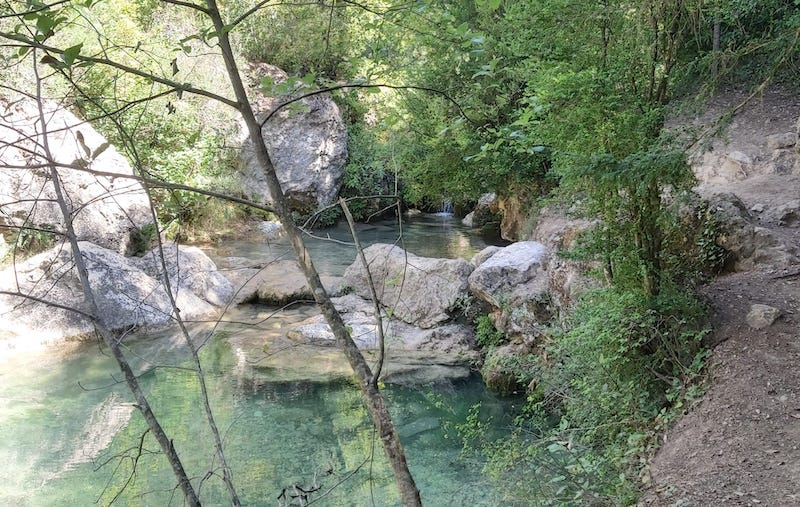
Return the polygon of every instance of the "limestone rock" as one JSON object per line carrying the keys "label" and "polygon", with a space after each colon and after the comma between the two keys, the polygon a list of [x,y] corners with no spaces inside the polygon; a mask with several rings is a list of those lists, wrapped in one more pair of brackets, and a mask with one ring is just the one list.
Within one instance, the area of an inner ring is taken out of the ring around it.
{"label": "limestone rock", "polygon": [[512,244],[499,250],[476,268],[469,277],[470,290],[478,297],[498,308],[504,305],[508,300],[508,296],[518,287],[530,281],[543,271],[547,261],[547,253],[545,247],[540,242],[526,241]]}
{"label": "limestone rock", "polygon": [[[546,269],[549,276],[549,290],[552,300],[552,308],[561,316],[566,316],[570,307],[576,302],[582,293],[591,288],[596,287],[601,283],[596,276],[590,276],[589,272],[593,270],[597,271],[599,267],[597,262],[583,261],[566,258],[559,255],[551,255]],[[539,213],[537,224],[531,235],[531,239],[543,243],[548,251],[568,251],[576,246],[580,235],[596,226],[598,222],[579,218],[571,218],[554,209],[544,208]]]}
{"label": "limestone rock", "polygon": [[746,320],[749,326],[754,329],[763,329],[771,326],[780,315],[781,313],[779,309],[767,305],[759,304],[753,304],[750,309],[746,317]]}
{"label": "limestone rock", "polygon": [[[16,292],[58,305],[53,306],[18,296],[0,296],[0,312],[3,316],[5,332],[22,339],[55,342],[69,338],[87,336],[93,333],[93,322],[83,313],[88,311],[69,247],[62,245],[0,272],[0,290]],[[100,318],[108,328],[118,331],[139,327],[161,326],[172,322],[173,310],[162,282],[138,266],[150,261],[125,257],[114,251],[86,242],[79,243],[89,274],[89,281],[95,294]],[[191,250],[185,254],[178,250],[175,258],[180,259],[173,271],[173,287],[178,287],[176,302],[181,311],[181,317],[187,320],[200,319],[216,313],[216,305],[230,295],[231,289],[226,280],[214,276],[210,270],[213,263],[207,259],[200,261],[202,254]],[[193,256],[194,262],[186,261]],[[67,310],[74,307],[78,312]],[[167,264],[171,265],[168,253]]]}
{"label": "limestone rock", "polygon": [[[399,247],[386,244],[375,244],[364,250],[380,303],[391,310],[394,316],[407,323],[423,328],[430,328],[449,320],[458,303],[468,295],[468,277],[474,268],[464,259],[440,259],[420,257],[406,252]],[[345,283],[354,289],[355,293],[365,298],[370,298],[370,292],[364,268],[358,259],[346,269],[344,276]]]}
{"label": "limestone rock", "polygon": [[509,395],[514,393],[525,392],[527,385],[520,382],[518,369],[521,363],[528,362],[533,363],[533,350],[526,344],[518,344],[512,343],[495,347],[488,352],[481,373],[488,388],[494,392],[503,395]]}
{"label": "limestone rock", "polygon": [[800,227],[800,199],[792,199],[777,206],[771,209],[766,213],[764,218],[779,226],[786,227]]}
{"label": "limestone rock", "polygon": [[274,240],[279,238],[284,235],[285,231],[283,227],[279,222],[273,221],[263,221],[258,224],[258,228],[264,235],[265,239],[270,240]]}
{"label": "limestone rock", "polygon": [[[304,98],[291,107],[283,108],[264,123],[262,133],[282,187],[292,209],[304,212],[313,211],[334,202],[340,189],[347,156],[347,132],[339,108],[330,96],[325,94]],[[285,99],[264,96],[259,90],[261,79],[265,76],[270,76],[276,84],[287,80],[287,74],[276,67],[264,63],[251,66],[250,71],[255,99],[253,106],[259,121],[264,121]],[[258,201],[267,203],[271,202],[270,194],[262,171],[258,164],[251,143],[245,142],[242,157],[242,189]]]}
{"label": "limestone rock", "polygon": [[[475,345],[474,331],[471,326],[456,324],[448,324],[428,329],[424,329],[382,314],[385,345],[389,348],[403,350],[425,350],[460,354],[471,356]],[[360,349],[376,349],[379,342],[378,329],[372,303],[354,294],[331,299],[345,323],[350,328],[352,337]],[[336,346],[335,340],[332,332],[322,316],[318,315],[305,320],[292,327],[287,336],[297,342],[319,346]]]}
{"label": "limestone rock", "polygon": [[[128,178],[91,175],[80,168],[85,168],[127,176],[133,175],[133,171],[125,158],[87,123],[49,101],[44,101],[43,105],[48,134],[48,141],[55,163],[60,164],[58,171],[74,219],[73,225],[80,240],[88,241],[123,254],[135,249],[135,234],[143,227],[153,222],[146,193],[139,183]],[[64,222],[50,177],[49,169],[35,166],[45,164],[38,108],[36,101],[26,99],[12,103],[0,100],[0,167],[6,166],[0,173],[0,202],[2,206],[0,225],[18,226],[23,225],[64,232]]]}
{"label": "limestone rock", "polygon": [[769,164],[770,168],[769,172],[773,174],[781,175],[800,174],[800,154],[794,149],[778,149],[773,152]]}
{"label": "limestone rock", "polygon": [[766,141],[768,149],[772,150],[776,150],[794,147],[797,141],[797,134],[794,132],[786,132],[788,133],[775,134],[767,136]]}
{"label": "limestone rock", "polygon": [[711,151],[703,154],[698,163],[693,164],[693,170],[698,181],[706,183],[726,183],[744,180],[752,169],[754,164],[753,158],[749,155],[741,151],[719,152],[715,151]]}
{"label": "limestone rock", "polygon": [[523,202],[525,198],[521,196],[510,195],[498,199],[497,206],[499,213],[502,217],[500,228],[502,238],[509,241],[517,241],[521,231],[527,218],[526,204]]}
{"label": "limestone rock", "polygon": [[495,310],[491,315],[496,328],[511,336],[534,336],[538,334],[537,328],[552,318],[552,303],[549,288],[549,276],[546,270],[548,260],[547,249],[540,243],[531,241],[514,243],[500,250],[476,268],[469,278],[470,289],[477,298],[490,304]]}
{"label": "limestone rock", "polygon": [[[216,265],[203,251],[196,247],[173,244],[164,244],[163,249],[164,262],[173,292],[179,294],[186,290],[215,306],[223,306],[229,303],[233,296],[233,285],[217,269]],[[157,279],[162,279],[164,272],[161,256],[158,247],[150,251],[140,258],[130,258],[131,262],[151,277]]]}
{"label": "limestone rock", "polygon": [[720,224],[720,233],[717,238],[717,243],[733,255],[735,271],[746,271],[758,265],[767,265],[784,266],[797,262],[799,253],[796,245],[787,244],[778,236],[767,228],[759,226],[751,216],[746,207],[738,197],[729,193],[722,193],[708,197],[709,209],[714,212]]}
{"label": "limestone rock", "polygon": [[462,222],[469,227],[480,228],[486,225],[494,222],[499,223],[500,221],[497,196],[493,193],[486,193],[480,197],[473,211],[468,214]]}
{"label": "limestone rock", "polygon": [[[281,306],[291,302],[300,301],[314,302],[314,297],[307,283],[305,276],[296,260],[282,260],[272,262],[259,269],[252,268],[238,269],[226,274],[237,288],[235,300],[237,304],[257,301],[266,304]],[[321,276],[321,281],[330,294],[337,294],[340,285],[339,278]]]}
{"label": "limestone rock", "polygon": [[496,246],[488,246],[473,256],[470,262],[476,268],[482,264],[496,253],[503,249],[502,247]]}

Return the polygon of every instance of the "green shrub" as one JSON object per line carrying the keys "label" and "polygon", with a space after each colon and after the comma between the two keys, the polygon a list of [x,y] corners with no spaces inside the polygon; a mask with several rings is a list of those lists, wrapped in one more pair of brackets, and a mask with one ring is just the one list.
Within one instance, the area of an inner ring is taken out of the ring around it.
{"label": "green shrub", "polygon": [[482,315],[476,319],[476,341],[479,346],[483,348],[487,348],[496,346],[505,341],[506,337],[504,333],[496,329],[491,319],[488,315]]}
{"label": "green shrub", "polygon": [[687,292],[666,286],[655,299],[640,292],[626,292],[608,288],[590,292],[581,299],[563,333],[545,345],[546,352],[537,363],[538,386],[530,395],[524,412],[517,420],[517,429],[511,437],[481,444],[487,459],[486,472],[508,485],[508,503],[551,505],[613,504],[626,506],[635,502],[638,475],[655,445],[654,432],[669,422],[687,403],[699,395],[698,379],[707,354],[700,344],[705,332],[704,307]]}

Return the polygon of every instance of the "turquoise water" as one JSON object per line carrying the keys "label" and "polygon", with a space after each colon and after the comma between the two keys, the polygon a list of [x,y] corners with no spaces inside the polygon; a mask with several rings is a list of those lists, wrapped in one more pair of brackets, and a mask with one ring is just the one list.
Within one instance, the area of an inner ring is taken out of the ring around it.
{"label": "turquoise water", "polygon": [[[0,505],[36,506],[101,504],[157,506],[183,504],[173,476],[130,398],[114,363],[99,345],[86,344],[69,350],[15,355],[0,359],[0,501]],[[299,379],[240,354],[243,342],[262,348],[286,322],[305,317],[311,310],[302,307],[244,332],[233,326],[208,338],[202,356],[209,392],[239,493],[245,505],[280,505],[279,495],[285,488],[290,495],[296,485],[305,490],[320,488],[309,498],[318,506],[397,505],[397,496],[391,475],[357,388],[340,375],[326,379]],[[480,474],[482,463],[462,454],[457,428],[471,408],[480,403],[480,419],[492,422],[491,431],[500,436],[506,431],[515,412],[515,400],[499,399],[488,393],[479,378],[412,387],[388,386],[384,391],[426,505],[502,505],[502,494]],[[194,374],[188,367],[188,354],[182,341],[169,333],[129,340],[127,354],[137,371],[155,411],[173,442],[205,505],[228,505],[202,410]],[[449,249],[463,248],[468,257],[483,245],[465,236],[455,240],[438,230],[420,241],[429,247],[435,237],[445,238]],[[270,312],[271,308],[243,308],[232,314],[236,319]],[[350,262],[336,260],[337,253],[324,262],[333,272]],[[300,349],[284,351],[302,360],[307,357]],[[197,336],[206,337],[207,327],[194,329]]]}
{"label": "turquoise water", "polygon": [[[0,459],[4,465],[0,474],[0,504],[26,506],[107,504],[125,486],[118,505],[168,505],[173,495],[174,480],[153,439],[146,434],[135,477],[130,475],[145,424],[129,404],[130,396],[123,385],[114,384],[115,365],[98,347],[88,346],[49,363],[16,361],[14,365],[3,364],[0,391]],[[204,363],[212,401],[241,496],[246,505],[275,505],[282,488],[298,485],[307,490],[316,485],[332,492],[318,501],[320,505],[371,505],[397,505],[395,488],[357,388],[348,382],[270,381],[267,372],[245,377],[228,374],[235,360],[223,338],[204,349]],[[513,410],[511,401],[498,399],[487,392],[479,379],[412,389],[389,385],[384,391],[406,448],[408,458],[426,505],[496,505],[502,497],[480,476],[480,463],[460,457],[461,442],[455,429],[473,405],[480,402],[482,418],[494,420],[496,431],[503,431]],[[196,483],[216,466],[192,371],[162,367],[141,375],[155,410]],[[169,347],[158,341],[141,341],[128,354],[138,357],[140,370],[150,362],[181,365],[181,346]],[[207,505],[225,504],[221,482],[213,475],[202,483],[201,496]],[[177,497],[170,503],[182,505]],[[112,442],[102,439],[113,434]]]}

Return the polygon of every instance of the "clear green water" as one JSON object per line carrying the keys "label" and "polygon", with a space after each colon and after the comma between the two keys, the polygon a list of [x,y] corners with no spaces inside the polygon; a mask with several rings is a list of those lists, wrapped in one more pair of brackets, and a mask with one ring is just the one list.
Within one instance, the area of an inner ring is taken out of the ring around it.
{"label": "clear green water", "polygon": [[[63,353],[17,355],[0,361],[0,505],[34,506],[107,504],[116,498],[116,505],[183,505],[172,474],[133,406],[114,364],[98,346],[88,345]],[[315,505],[397,505],[396,491],[379,442],[375,438],[358,389],[347,381],[285,380],[285,375],[242,359],[236,340],[258,341],[260,331],[251,329],[246,339],[237,333],[216,335],[203,348],[203,359],[210,395],[239,493],[246,505],[277,505],[281,490],[297,485],[305,489],[320,486]],[[388,386],[385,391],[425,505],[501,505],[503,495],[480,474],[481,463],[462,455],[456,426],[464,421],[469,408],[480,402],[481,420],[492,420],[492,429],[498,436],[506,430],[515,411],[514,401],[494,398],[478,379],[411,388]],[[228,505],[201,408],[194,373],[182,367],[188,365],[186,350],[179,339],[167,333],[131,341],[128,354],[138,371],[153,406],[195,482],[205,505]],[[304,316],[309,310],[299,310],[281,318],[292,320]],[[482,245],[458,240],[454,243],[476,251]],[[327,265],[347,265],[332,256]],[[285,321],[271,321],[268,326],[280,328]],[[266,312],[270,309],[254,308],[249,312]]]}

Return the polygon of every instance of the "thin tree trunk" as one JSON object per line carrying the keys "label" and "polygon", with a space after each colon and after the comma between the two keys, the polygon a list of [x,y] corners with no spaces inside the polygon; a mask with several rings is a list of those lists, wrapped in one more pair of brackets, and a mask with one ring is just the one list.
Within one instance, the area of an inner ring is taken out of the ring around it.
{"label": "thin tree trunk", "polygon": [[357,376],[363,394],[387,456],[392,467],[402,502],[407,506],[421,506],[419,492],[409,470],[402,445],[388,410],[377,386],[371,381],[373,376],[363,356],[355,344],[340,316],[323,286],[302,238],[302,233],[293,221],[278,179],[262,137],[261,127],[254,114],[238,71],[225,24],[221,17],[216,0],[205,0],[214,25],[228,74],[235,93],[238,108],[243,118],[258,161],[264,173],[274,205],[274,210],[294,248],[315,299],[341,348]]}
{"label": "thin tree trunk", "polygon": [[721,22],[718,18],[714,20],[713,31],[712,52],[711,73],[713,79],[717,79],[719,71],[719,59],[721,31]]}
{"label": "thin tree trunk", "polygon": [[[64,219],[67,239],[71,245],[72,257],[78,274],[85,300],[89,307],[89,313],[94,316],[94,325],[101,338],[111,351],[124,376],[129,389],[134,396],[137,408],[142,414],[148,426],[154,435],[171,466],[186,500],[190,506],[200,506],[200,503],[171,440],[167,436],[153,412],[135,374],[126,359],[120,345],[120,341],[103,322],[94,293],[89,282],[88,270],[83,259],[72,222],[72,214],[66,200],[55,165],[51,164],[49,170],[58,205]],[[49,144],[47,122],[43,108],[42,101],[38,99],[38,109],[42,141],[45,158],[49,163],[54,160]],[[37,97],[41,97],[41,80],[38,76],[38,69],[34,66],[37,77]]]}

